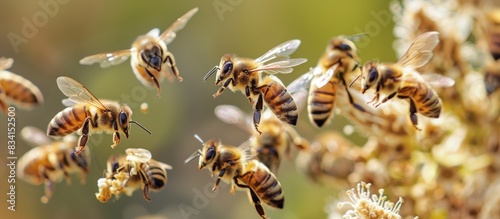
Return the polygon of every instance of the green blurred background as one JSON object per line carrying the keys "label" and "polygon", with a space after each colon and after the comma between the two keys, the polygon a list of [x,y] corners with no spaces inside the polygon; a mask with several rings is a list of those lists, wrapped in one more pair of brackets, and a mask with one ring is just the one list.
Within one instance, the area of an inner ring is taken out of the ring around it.
{"label": "green blurred background", "polygon": [[[198,171],[195,161],[184,166],[183,160],[202,145],[192,136],[196,133],[205,139],[217,138],[228,144],[238,145],[248,138],[248,134],[220,121],[213,114],[214,107],[221,104],[233,104],[250,113],[252,108],[241,93],[226,92],[215,100],[212,95],[218,89],[213,84],[214,77],[204,84],[202,78],[219,60],[222,55],[229,52],[242,56],[256,58],[278,44],[291,39],[301,39],[302,45],[291,57],[310,59],[306,64],[296,67],[292,74],[278,76],[287,84],[316,64],[330,38],[337,35],[350,35],[364,32],[369,35],[357,43],[362,61],[370,59],[389,61],[396,58],[392,48],[392,22],[377,20],[375,14],[389,15],[389,1],[293,1],[237,0],[198,0],[176,1],[161,0],[135,1],[111,0],[106,1],[88,0],[49,0],[30,1],[2,0],[0,4],[0,56],[13,58],[15,62],[10,71],[29,79],[42,90],[46,104],[30,111],[18,109],[16,114],[17,142],[16,153],[19,157],[31,148],[18,136],[21,128],[28,125],[35,126],[44,130],[54,115],[64,108],[60,103],[64,96],[56,86],[55,79],[63,75],[72,77],[83,84],[99,98],[126,101],[134,111],[133,119],[140,122],[152,131],[151,136],[133,126],[130,139],[125,139],[113,150],[109,147],[112,142],[112,135],[93,135],[90,140],[101,144],[89,144],[92,151],[92,167],[86,183],[82,186],[74,175],[71,186],[63,182],[55,185],[55,194],[48,204],[39,203],[43,192],[43,186],[35,186],[16,179],[16,212],[8,211],[6,201],[0,209],[0,218],[147,218],[182,218],[181,209],[191,214],[187,218],[259,218],[249,202],[244,191],[233,195],[228,194],[229,187],[222,187],[216,194],[208,190],[214,182],[208,171]],[[78,61],[87,55],[129,48],[135,38],[157,27],[163,31],[176,19],[193,7],[199,7],[199,11],[168,47],[175,57],[184,82],[180,83],[162,82],[161,98],[157,99],[155,90],[145,89],[132,73],[129,62],[104,69],[97,66],[80,66]],[[150,194],[151,204],[144,200],[140,191],[136,191],[132,197],[123,196],[104,204],[97,201],[94,194],[97,190],[96,181],[102,174],[107,158],[112,154],[123,153],[128,147],[141,147],[151,150],[155,159],[172,165],[174,169],[168,172],[169,181],[167,186],[159,192]],[[328,186],[315,184],[296,169],[293,160],[283,160],[278,176],[286,195],[285,208],[281,210],[266,209],[270,218],[325,218],[326,201],[343,195],[345,191],[337,191]],[[320,132],[332,129],[341,131],[346,123],[345,119],[337,117],[323,130],[314,129],[303,111],[297,129],[306,138],[312,140]],[[6,140],[1,140],[0,190],[5,201],[7,192]],[[34,17],[39,19],[36,33],[31,36],[23,36],[24,21],[33,22]],[[56,2],[59,10],[47,15],[39,2]],[[9,32],[26,38],[26,43],[14,46],[8,38]],[[360,146],[366,141],[362,135],[355,133],[349,138]],[[149,114],[142,114],[138,108],[143,101],[149,104]],[[0,114],[1,124],[6,124],[7,117]],[[217,11],[214,6],[225,7],[226,11]],[[0,133],[6,133],[6,125],[1,125]],[[198,191],[209,196],[199,199]]]}

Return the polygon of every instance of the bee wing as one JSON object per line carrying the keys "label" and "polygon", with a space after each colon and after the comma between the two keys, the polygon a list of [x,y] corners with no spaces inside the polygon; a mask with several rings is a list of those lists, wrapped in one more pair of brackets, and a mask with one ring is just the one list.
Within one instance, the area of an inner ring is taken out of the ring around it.
{"label": "bee wing", "polygon": [[[102,110],[108,110],[89,90],[84,86],[75,80],[68,77],[61,76],[57,78],[57,84],[62,93],[66,95],[70,101],[77,103],[87,103],[97,107]],[[67,101],[63,101],[67,103]]]}
{"label": "bee wing", "polygon": [[273,59],[279,57],[289,58],[289,55],[293,53],[300,45],[301,41],[297,39],[293,40],[287,41],[275,47],[267,52],[263,55],[256,59],[255,61],[259,63],[264,63]]}
{"label": "bee wing", "polygon": [[161,168],[166,170],[170,170],[174,168],[172,166],[162,162],[157,162],[159,163]]}
{"label": "bee wing", "polygon": [[44,145],[51,143],[52,141],[46,134],[46,133],[35,127],[31,126],[25,126],[21,131],[21,135],[24,140],[29,143],[33,146],[37,146]]}
{"label": "bee wing", "polygon": [[326,70],[323,74],[321,74],[313,79],[312,83],[313,83],[319,88],[323,87],[324,86],[330,81],[339,65],[340,64],[336,64]]}
{"label": "bee wing", "polygon": [[299,58],[297,59],[289,59],[271,63],[250,70],[250,72],[261,71],[263,71],[269,74],[275,74],[280,73],[287,74],[293,72],[293,67],[304,63],[308,60],[304,58]]}
{"label": "bee wing", "polygon": [[14,61],[12,58],[7,58],[1,57],[0,60],[0,70],[2,70],[9,69],[12,65]]}
{"label": "bee wing", "polygon": [[169,28],[160,35],[160,39],[164,41],[167,45],[173,41],[174,40],[176,36],[176,32],[184,28],[184,27],[191,18],[198,10],[198,8],[193,8],[175,21]]}
{"label": "bee wing", "polygon": [[127,161],[142,163],[145,163],[151,160],[152,156],[151,152],[145,149],[141,148],[129,148],[125,151],[127,155],[126,158]]}
{"label": "bee wing", "polygon": [[427,73],[421,75],[424,80],[432,86],[435,87],[451,87],[455,84],[455,80],[449,77],[435,73]]}
{"label": "bee wing", "polygon": [[232,105],[218,105],[214,110],[214,112],[217,118],[218,118],[222,121],[228,124],[234,125],[250,134],[253,134],[254,130],[252,123],[251,116],[250,116],[246,113],[237,107]]}
{"label": "bee wing", "polygon": [[318,68],[311,68],[310,70],[299,77],[293,81],[287,86],[287,90],[292,94],[299,91],[303,89],[308,90],[310,83],[310,81],[314,78],[315,74],[316,76],[315,71],[316,73]]}
{"label": "bee wing", "polygon": [[434,31],[430,31],[432,32],[427,32],[418,36],[413,42],[407,50],[398,61],[397,64],[401,65],[404,69],[406,67],[414,69],[418,68],[426,64],[432,57],[432,50],[436,47],[439,42],[439,36],[438,38],[439,33]]}
{"label": "bee wing", "polygon": [[159,37],[160,33],[160,29],[159,28],[155,28],[151,30],[150,30],[146,35],[154,37]]}
{"label": "bee wing", "polygon": [[256,158],[255,157],[255,156],[252,152],[252,142],[250,137],[249,139],[244,142],[240,145],[238,147],[244,154],[244,160],[248,160]]}
{"label": "bee wing", "polygon": [[131,54],[131,49],[126,49],[128,50],[121,50],[112,52],[104,53],[88,56],[80,60],[79,63],[83,65],[91,65],[95,63],[100,63],[100,67],[105,68],[113,65],[117,65],[122,63],[128,59],[128,58]]}

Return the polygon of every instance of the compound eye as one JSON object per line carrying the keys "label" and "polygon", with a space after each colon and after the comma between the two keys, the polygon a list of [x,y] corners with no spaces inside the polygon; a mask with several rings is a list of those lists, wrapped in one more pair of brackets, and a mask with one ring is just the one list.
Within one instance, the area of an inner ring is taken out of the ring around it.
{"label": "compound eye", "polygon": [[126,113],[124,112],[120,112],[119,119],[121,124],[124,125],[122,124],[127,124],[128,120],[128,117]]}
{"label": "compound eye", "polygon": [[119,163],[117,161],[113,161],[111,165],[112,167],[112,173],[115,173],[116,171],[119,167]]}
{"label": "compound eye", "polygon": [[233,68],[233,65],[231,61],[226,61],[223,66],[222,73],[222,75],[225,75],[231,72]]}
{"label": "compound eye", "polygon": [[350,45],[343,43],[342,43],[337,47],[342,51],[348,51],[352,49]]}
{"label": "compound eye", "polygon": [[215,148],[213,147],[209,147],[211,148],[207,149],[205,157],[205,160],[208,161],[212,160],[215,156]]}
{"label": "compound eye", "polygon": [[369,72],[368,78],[368,82],[371,83],[373,83],[378,77],[378,72],[376,68],[371,68]]}

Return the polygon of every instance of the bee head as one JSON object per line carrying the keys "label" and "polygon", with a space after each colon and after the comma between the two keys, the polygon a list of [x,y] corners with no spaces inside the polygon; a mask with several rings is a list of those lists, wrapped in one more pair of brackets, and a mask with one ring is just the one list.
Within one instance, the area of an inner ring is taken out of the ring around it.
{"label": "bee head", "polygon": [[218,141],[212,140],[208,140],[208,141],[204,143],[204,146],[201,153],[199,161],[199,169],[202,169],[208,166],[210,166],[215,162],[217,153],[217,147],[219,143]]}
{"label": "bee head", "polygon": [[363,68],[361,80],[361,86],[362,90],[360,91],[363,93],[378,82],[379,81],[380,75],[379,71],[377,67],[374,63],[370,62],[368,63],[366,63]]}
{"label": "bee head", "polygon": [[141,59],[146,63],[148,67],[151,67],[157,70],[157,71],[161,71],[161,69],[163,62],[163,51],[160,47],[159,45],[153,45],[152,47],[148,49],[144,49],[141,53]]}
{"label": "bee head", "polygon": [[330,40],[330,42],[326,48],[323,58],[323,65],[328,66],[330,66],[339,63],[344,58],[355,58],[356,48],[353,42],[344,37],[335,37]]}
{"label": "bee head", "polygon": [[126,137],[127,139],[129,136],[129,132],[130,118],[128,113],[124,111],[122,111],[119,113],[118,120],[119,126],[122,130]]}

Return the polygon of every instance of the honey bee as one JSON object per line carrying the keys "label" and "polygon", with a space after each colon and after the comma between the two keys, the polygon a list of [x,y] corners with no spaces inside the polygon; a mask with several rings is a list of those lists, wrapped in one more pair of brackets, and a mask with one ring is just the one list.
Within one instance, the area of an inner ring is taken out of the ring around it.
{"label": "honey bee", "polygon": [[156,28],[150,31],[145,35],[139,36],[133,43],[131,49],[117,51],[108,53],[103,53],[89,56],[80,60],[80,64],[89,65],[100,62],[100,66],[104,68],[113,65],[120,64],[125,61],[131,56],[131,64],[133,71],[137,78],[144,86],[157,88],[157,96],[160,97],[160,84],[166,76],[171,81],[173,80],[172,76],[168,74],[168,70],[180,81],[184,80],[179,73],[173,54],[167,50],[167,45],[175,39],[177,31],[181,30],[198,10],[198,8],[194,8],[179,18],[165,31],[160,36],[160,31]]}
{"label": "honey bee", "polygon": [[[362,93],[365,93],[370,87],[376,86],[375,97],[368,103],[373,103],[376,107],[396,96],[401,99],[407,99],[410,103],[410,119],[416,129],[419,130],[416,112],[431,118],[438,118],[441,112],[442,102],[434,89],[430,85],[447,87],[453,86],[454,80],[445,76],[430,73],[422,75],[414,70],[424,65],[432,58],[432,50],[439,44],[438,32],[431,31],[418,36],[398,61],[393,64],[388,63],[380,64],[372,62],[368,62],[364,64],[362,72],[361,81]],[[387,95],[379,102],[380,93]]]}
{"label": "honey bee", "polygon": [[43,96],[40,90],[31,82],[23,77],[5,70],[8,69],[13,65],[13,59],[9,58],[5,58],[1,57],[0,60],[0,110],[7,114],[9,104],[14,104],[14,105],[30,109],[36,106],[43,104]]}
{"label": "honey bee", "polygon": [[354,171],[356,155],[360,152],[356,146],[340,134],[334,131],[329,131],[320,134],[311,144],[310,147],[300,151],[297,155],[296,163],[298,168],[303,172],[312,180],[315,182],[321,182],[327,184],[337,184],[346,179]]}
{"label": "honey bee", "polygon": [[251,158],[249,151],[249,144],[246,142],[238,147],[224,145],[219,141],[213,140],[209,140],[205,142],[195,134],[195,136],[203,145],[203,149],[197,151],[186,160],[185,164],[199,156],[199,169],[206,169],[210,171],[212,176],[217,175],[217,179],[214,185],[213,190],[217,189],[221,179],[226,182],[231,184],[231,188],[230,193],[233,194],[236,188],[247,188],[250,199],[256,210],[262,218],[266,218],[264,209],[261,202],[265,203],[270,206],[281,209],[284,207],[284,196],[281,185],[275,176],[264,164],[257,160]]}
{"label": "honey bee", "polygon": [[[221,59],[219,66],[216,66],[209,71],[204,78],[205,81],[213,74],[217,71],[215,85],[217,86],[221,85],[220,89],[212,96],[217,97],[227,88],[233,91],[239,90],[247,97],[250,103],[254,107],[253,121],[255,129],[260,133],[258,127],[261,117],[261,112],[264,102],[272,112],[282,121],[292,125],[296,125],[298,116],[297,106],[290,94],[282,83],[280,79],[273,75],[267,75],[262,79],[262,73],[274,74],[281,73],[292,73],[293,67],[302,64],[308,60],[303,58],[294,59],[290,59],[289,55],[293,53],[300,45],[300,40],[290,40],[277,46],[258,58],[254,59],[238,57],[232,54],[225,54]],[[276,58],[280,60],[272,63],[264,64]]]}
{"label": "honey bee", "polygon": [[167,171],[173,168],[169,165],[152,159],[152,155],[148,150],[140,148],[128,148],[126,151],[126,156],[111,156],[107,162],[107,167],[104,178],[99,179],[98,182],[99,191],[96,195],[96,198],[103,203],[107,202],[113,194],[117,197],[122,193],[124,193],[130,197],[135,190],[142,189],[144,198],[148,201],[152,201],[149,197],[149,190],[158,191],[166,185],[167,181]]}
{"label": "honey bee", "polygon": [[72,133],[77,132],[81,135],[78,141],[75,154],[79,154],[85,147],[91,134],[104,132],[113,133],[113,143],[112,148],[116,147],[120,141],[120,133],[124,134],[127,139],[129,135],[130,124],[136,124],[151,135],[151,132],[135,121],[131,120],[132,111],[127,105],[119,103],[115,101],[97,99],[88,89],[75,80],[68,77],[57,77],[57,84],[62,93],[66,95],[68,99],[63,100],[63,104],[68,107],[55,115],[48,125],[47,130],[47,136],[53,136],[62,137]]}
{"label": "honey bee", "polygon": [[18,177],[27,182],[36,185],[45,184],[45,195],[41,197],[41,203],[48,203],[54,192],[54,183],[59,182],[64,178],[68,184],[72,181],[70,175],[78,173],[81,179],[81,183],[85,183],[86,175],[89,171],[91,162],[89,148],[85,149],[78,155],[75,154],[74,144],[76,144],[76,137],[72,135],[67,135],[63,140],[53,141],[47,137],[44,132],[34,127],[29,126],[22,128],[21,135],[24,140],[36,146],[21,157],[17,166]]}
{"label": "honey bee", "polygon": [[307,141],[301,137],[299,135],[294,128],[287,124],[282,123],[279,119],[274,116],[272,112],[268,109],[264,111],[260,125],[261,134],[255,131],[251,122],[251,117],[235,106],[229,105],[220,105],[215,108],[215,114],[220,120],[238,127],[249,133],[251,136],[249,140],[251,146],[252,154],[255,154],[258,160],[265,164],[272,172],[277,173],[281,160],[283,156],[290,158],[291,147],[294,146],[300,149],[307,147]]}
{"label": "honey bee", "polygon": [[[334,115],[333,112],[337,90],[341,85],[345,88],[350,104],[355,108],[363,112],[365,111],[362,107],[354,102],[346,82],[346,75],[355,72],[360,71],[360,65],[358,61],[357,49],[354,43],[347,37],[339,36],[331,39],[319,61],[316,67],[309,71],[312,75],[308,99],[308,113],[310,121],[318,127],[321,127],[327,124]],[[363,35],[355,35],[350,37],[351,38],[355,39]]]}

